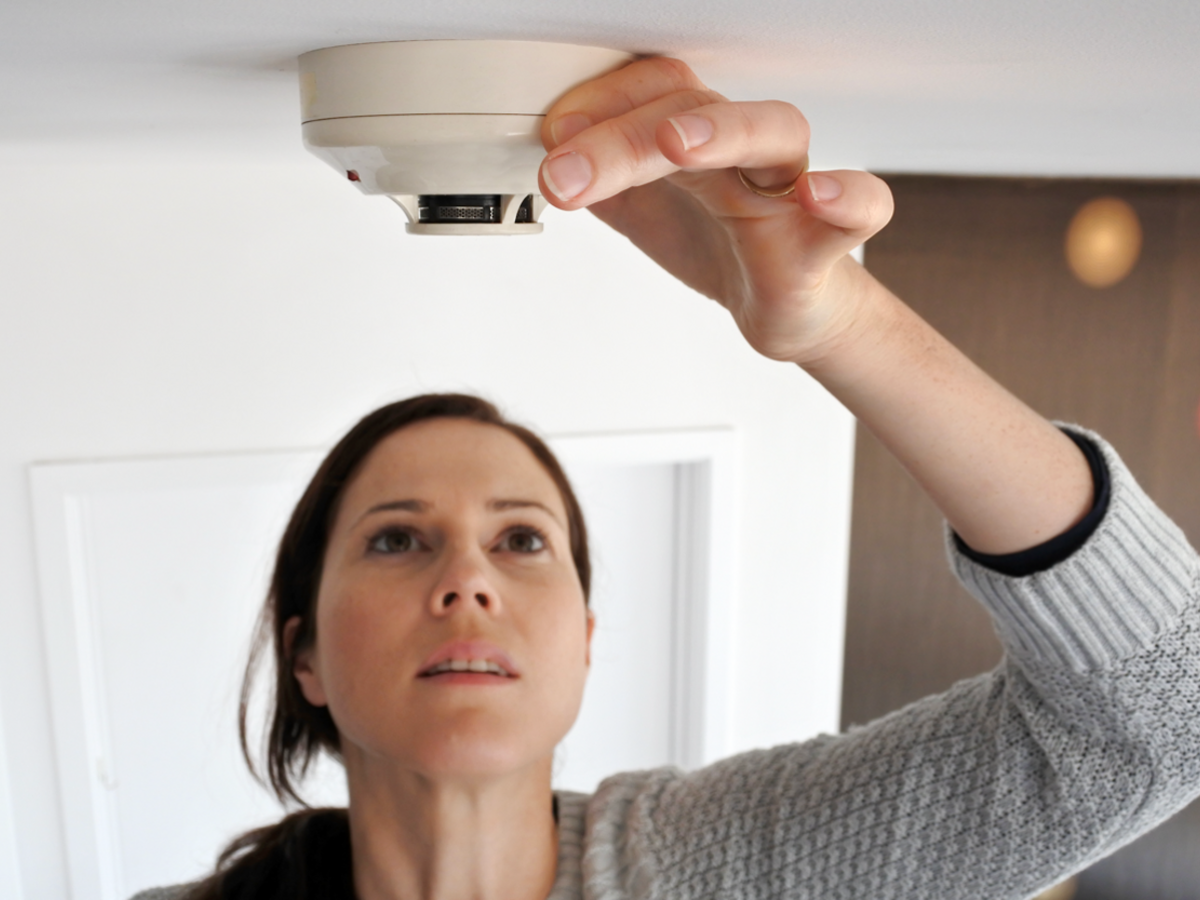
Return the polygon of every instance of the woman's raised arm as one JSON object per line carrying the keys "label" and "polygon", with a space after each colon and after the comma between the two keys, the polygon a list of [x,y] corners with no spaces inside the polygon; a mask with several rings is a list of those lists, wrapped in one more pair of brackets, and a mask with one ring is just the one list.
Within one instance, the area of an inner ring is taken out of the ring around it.
{"label": "woman's raised arm", "polygon": [[890,191],[880,179],[859,171],[807,173],[808,123],[794,106],[779,102],[732,102],[707,88],[677,59],[644,59],[566,94],[547,115],[543,136],[549,154],[540,174],[545,195],[560,209],[588,208],[682,281],[725,306],[750,344],[767,357],[799,364],[836,396],[882,441],[925,489],[963,540],[981,554],[1006,554],[1035,546],[1072,527],[1092,505],[1092,480],[1085,457],[1070,439],[995,383],[846,254],[885,226],[893,211]]}

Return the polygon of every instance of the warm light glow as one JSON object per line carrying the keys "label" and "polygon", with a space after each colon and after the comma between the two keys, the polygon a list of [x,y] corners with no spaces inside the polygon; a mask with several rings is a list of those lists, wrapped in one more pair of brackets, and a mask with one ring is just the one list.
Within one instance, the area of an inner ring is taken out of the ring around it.
{"label": "warm light glow", "polygon": [[1132,271],[1138,260],[1142,244],[1142,231],[1137,214],[1127,202],[1113,197],[1103,197],[1086,203],[1077,211],[1067,230],[1065,249],[1068,265],[1078,279],[1091,287],[1102,288],[1111,286],[1121,281]]}
{"label": "warm light glow", "polygon": [[1059,884],[1038,895],[1032,900],[1070,900],[1075,895],[1077,888],[1077,879],[1071,878]]}

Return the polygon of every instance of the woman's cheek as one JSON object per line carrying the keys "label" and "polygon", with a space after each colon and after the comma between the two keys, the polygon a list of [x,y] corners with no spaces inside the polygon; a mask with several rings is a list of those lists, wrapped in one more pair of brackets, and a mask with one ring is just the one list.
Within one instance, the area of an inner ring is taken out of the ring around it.
{"label": "woman's cheek", "polygon": [[553,643],[549,643],[551,636],[547,635],[547,646],[556,646],[559,650],[554,654],[553,667],[553,676],[563,688],[566,703],[577,711],[580,704],[589,669],[588,622],[583,601],[581,596],[560,615],[556,623]]}
{"label": "woman's cheek", "polygon": [[402,610],[397,606],[381,602],[376,594],[369,590],[346,590],[332,595],[323,615],[319,617],[319,643],[324,650],[324,662],[328,669],[326,676],[332,690],[351,698],[361,692],[373,678],[388,677],[384,671],[388,656],[399,662],[397,650],[400,644],[397,633],[401,628]]}

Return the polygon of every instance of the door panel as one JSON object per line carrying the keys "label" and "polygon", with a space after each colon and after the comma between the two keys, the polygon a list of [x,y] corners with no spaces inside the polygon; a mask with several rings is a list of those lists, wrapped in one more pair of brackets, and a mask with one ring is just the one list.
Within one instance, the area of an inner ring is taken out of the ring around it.
{"label": "door panel", "polygon": [[[246,829],[279,818],[280,808],[248,775],[238,750],[235,723],[241,671],[280,535],[290,510],[318,459],[313,453],[248,454],[38,466],[32,471],[35,523],[71,886],[74,900],[122,900],[142,888],[188,880],[210,869],[220,847]],[[725,430],[561,438],[553,443],[576,486],[589,523],[595,573],[593,600],[598,617],[592,676],[577,727],[565,739],[556,784],[590,792],[602,777],[622,769],[702,762],[722,753],[723,707],[729,612],[728,548],[737,543],[730,522],[733,434]],[[314,804],[345,804],[344,780],[336,763],[324,761],[301,791]]]}

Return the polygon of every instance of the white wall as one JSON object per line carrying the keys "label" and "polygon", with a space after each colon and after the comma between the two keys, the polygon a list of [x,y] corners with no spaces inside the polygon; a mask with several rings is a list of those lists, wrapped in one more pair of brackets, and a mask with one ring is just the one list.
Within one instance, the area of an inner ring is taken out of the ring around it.
{"label": "white wall", "polygon": [[95,164],[82,149],[46,165],[0,154],[0,704],[22,876],[27,900],[66,897],[25,467],[35,461],[326,446],[360,415],[383,402],[417,391],[466,388],[493,397],[517,418],[551,434],[724,425],[739,429],[741,445],[734,745],[748,747],[785,741],[837,727],[852,440],[851,419],[800,371],[759,358],[743,344],[723,309],[681,288],[586,214],[548,214],[546,234],[528,239],[437,239],[406,236],[401,212],[382,198],[365,199],[298,151],[274,166],[232,159],[208,165],[127,154],[126,164]]}
{"label": "white wall", "polygon": [[21,890],[20,864],[17,855],[16,828],[11,791],[11,784],[6,775],[8,771],[4,733],[2,709],[0,712],[0,896],[8,898],[19,898]]}

